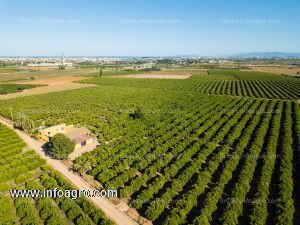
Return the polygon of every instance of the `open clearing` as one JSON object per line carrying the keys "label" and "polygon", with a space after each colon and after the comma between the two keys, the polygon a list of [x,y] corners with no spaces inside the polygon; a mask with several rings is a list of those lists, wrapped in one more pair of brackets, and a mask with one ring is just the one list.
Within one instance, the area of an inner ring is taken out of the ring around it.
{"label": "open clearing", "polygon": [[296,76],[300,77],[300,75],[296,73],[300,73],[300,68],[296,68],[282,67],[257,67],[259,68],[255,68],[254,70],[263,72],[279,74],[284,74],[292,76]]}
{"label": "open clearing", "polygon": [[48,78],[37,80],[19,81],[14,82],[10,82],[10,83],[17,84],[42,84],[50,86],[55,85],[70,83],[70,82],[77,81],[89,78],[87,77],[81,77],[67,76],[65,77],[56,77]]}
{"label": "open clearing", "polygon": [[73,83],[75,82],[72,81],[76,81],[85,79],[88,77],[56,77],[52,78],[48,78],[39,80],[27,81],[23,81],[13,82],[11,83],[18,84],[43,84],[48,86],[39,87],[30,89],[27,89],[22,92],[14,93],[0,96],[0,100],[9,99],[20,97],[35,95],[49,93],[62,91],[67,90],[79,89],[82,88],[96,86],[92,84]]}
{"label": "open clearing", "polygon": [[75,69],[72,69],[68,70],[55,70],[35,71],[21,71],[5,72],[1,72],[0,70],[0,82],[6,81],[19,79],[30,80],[31,77],[33,77],[37,80],[41,79],[58,77],[69,76],[67,77],[73,76],[71,77],[77,76],[82,77],[86,76],[90,76],[91,74],[96,72],[97,71],[93,69],[89,70]]}

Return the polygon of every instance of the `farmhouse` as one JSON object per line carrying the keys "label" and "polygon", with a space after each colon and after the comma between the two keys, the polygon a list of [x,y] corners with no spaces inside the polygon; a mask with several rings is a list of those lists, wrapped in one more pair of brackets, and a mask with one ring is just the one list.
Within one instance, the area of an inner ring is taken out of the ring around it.
{"label": "farmhouse", "polygon": [[67,126],[66,124],[61,124],[56,126],[48,127],[44,127],[40,129],[39,128],[39,133],[38,138],[44,141],[48,141],[55,135],[59,133],[61,133],[65,135],[70,138],[70,139],[75,141],[76,144],[74,149],[86,146],[94,143],[94,138],[90,136],[90,132],[87,128],[81,127],[82,128],[77,128],[72,125]]}

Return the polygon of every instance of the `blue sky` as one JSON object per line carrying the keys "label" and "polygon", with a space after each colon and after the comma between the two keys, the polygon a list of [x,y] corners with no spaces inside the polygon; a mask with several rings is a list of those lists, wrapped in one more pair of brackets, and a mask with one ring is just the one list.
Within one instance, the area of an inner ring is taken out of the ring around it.
{"label": "blue sky", "polygon": [[243,52],[264,51],[300,52],[300,0],[96,0],[0,0],[0,55],[12,55],[61,55],[62,48],[66,56],[78,55],[111,56],[160,56],[183,55],[199,55],[220,56]]}

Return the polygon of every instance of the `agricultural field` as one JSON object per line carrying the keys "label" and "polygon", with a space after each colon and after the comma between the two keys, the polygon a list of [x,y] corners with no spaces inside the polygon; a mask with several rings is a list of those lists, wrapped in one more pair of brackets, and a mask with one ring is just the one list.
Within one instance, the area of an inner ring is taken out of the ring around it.
{"label": "agricultural field", "polygon": [[300,80],[296,78],[260,72],[251,72],[232,70],[210,70],[206,73],[200,72],[191,72],[192,76],[188,79],[182,80],[155,80],[139,79],[137,82],[132,79],[125,79],[119,78],[119,80],[113,79],[99,79],[97,78],[85,80],[79,82],[97,84],[108,86],[112,85],[115,86],[126,86],[135,87],[135,86],[147,88],[154,88],[178,90],[183,91],[192,91],[206,94],[217,95],[228,95],[246,97],[272,99],[295,100],[300,99]]}
{"label": "agricultural field", "polygon": [[0,224],[54,224],[52,225],[61,224],[114,224],[106,218],[102,211],[95,208],[91,202],[84,198],[79,198],[75,200],[64,198],[21,198],[14,198],[10,197],[9,190],[18,189],[29,189],[42,190],[45,188],[50,189],[55,187],[63,190],[70,189],[74,189],[61,175],[45,165],[45,161],[41,159],[34,151],[28,150],[20,138],[11,130],[0,124],[0,212]]}
{"label": "agricultural field", "polygon": [[299,204],[300,192],[299,185],[300,151],[299,147],[300,127],[300,111],[299,106],[300,84],[298,79],[278,75],[255,72],[245,72],[233,70],[211,70],[204,74],[194,73],[191,78],[184,80],[124,78],[111,78],[107,77],[84,80],[79,82],[98,85],[93,87],[43,95],[0,101],[0,114],[8,118],[15,119],[20,112],[32,120],[37,127],[42,124],[51,125],[63,123],[87,126],[98,139],[101,145],[93,151],[83,154],[74,160],[77,169],[91,175],[105,187],[119,189],[122,199],[155,224],[278,224],[299,224]]}
{"label": "agricultural field", "polygon": [[64,70],[54,69],[48,70],[38,71],[27,69],[22,68],[24,69],[19,68],[11,69],[1,68],[0,66],[0,83],[3,82],[27,81],[29,81],[32,79],[39,80],[39,79],[64,77],[65,76],[69,77],[72,76],[77,76],[81,77],[90,76],[94,76],[94,72],[95,73],[99,71],[95,69],[74,69]]}
{"label": "agricultural field", "polygon": [[12,93],[21,92],[27,89],[35,88],[43,85],[24,84],[14,84],[0,83],[0,95],[4,95]]}
{"label": "agricultural field", "polygon": [[299,77],[300,72],[300,68],[298,67],[295,68],[293,67],[282,66],[278,67],[267,67],[259,66],[261,67],[254,68],[254,70],[258,71],[269,72],[267,73],[283,74],[291,76],[297,76]]}

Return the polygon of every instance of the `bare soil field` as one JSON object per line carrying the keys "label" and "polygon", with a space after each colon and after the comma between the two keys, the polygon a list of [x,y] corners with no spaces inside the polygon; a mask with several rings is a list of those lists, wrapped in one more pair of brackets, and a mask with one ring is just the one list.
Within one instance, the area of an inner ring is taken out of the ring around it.
{"label": "bare soil field", "polygon": [[42,84],[50,86],[55,85],[70,83],[70,82],[77,81],[85,79],[87,79],[90,77],[83,77],[67,76],[64,76],[60,77],[54,77],[37,80],[31,80],[11,82],[9,83],[16,84]]}
{"label": "bare soil field", "polygon": [[35,95],[62,91],[82,88],[95,86],[97,85],[91,84],[87,84],[75,83],[71,81],[76,81],[86,79],[89,77],[55,77],[53,78],[48,78],[39,80],[27,81],[23,81],[13,82],[11,83],[20,84],[44,84],[48,86],[39,87],[30,89],[27,89],[22,92],[15,93],[4,95],[0,95],[0,100],[10,99],[20,97]]}
{"label": "bare soil field", "polygon": [[296,72],[300,73],[300,68],[296,68],[282,67],[258,67],[253,69],[256,71],[258,71],[271,73],[280,74],[284,74],[292,76],[299,76],[300,78],[300,75]]}
{"label": "bare soil field", "polygon": [[97,72],[97,70],[91,69],[71,69],[69,70],[55,70],[35,71],[24,71],[10,72],[0,73],[0,82],[18,79],[21,79],[30,80],[31,77],[33,77],[37,80],[41,79],[57,77],[68,76],[73,76],[71,77],[80,76],[78,77],[90,76],[90,74]]}

